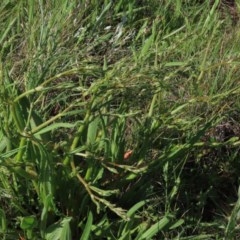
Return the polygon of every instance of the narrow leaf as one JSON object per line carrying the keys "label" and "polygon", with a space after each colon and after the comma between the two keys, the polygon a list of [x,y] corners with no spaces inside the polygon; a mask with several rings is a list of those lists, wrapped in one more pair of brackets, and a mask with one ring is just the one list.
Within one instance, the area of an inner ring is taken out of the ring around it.
{"label": "narrow leaf", "polygon": [[91,211],[90,211],[88,215],[88,217],[83,233],[80,239],[81,240],[88,240],[89,238],[89,234],[90,236],[91,229],[93,222],[93,215]]}
{"label": "narrow leaf", "polygon": [[150,227],[151,228],[146,231],[146,233],[145,231],[139,239],[140,240],[150,239],[154,236],[160,231],[169,223],[170,219],[168,216],[165,216],[165,217],[161,219],[161,220]]}

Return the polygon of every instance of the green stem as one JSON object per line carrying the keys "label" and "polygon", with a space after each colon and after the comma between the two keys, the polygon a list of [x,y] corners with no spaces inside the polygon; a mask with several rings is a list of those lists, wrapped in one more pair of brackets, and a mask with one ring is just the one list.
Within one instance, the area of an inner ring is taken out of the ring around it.
{"label": "green stem", "polygon": [[[77,132],[77,135],[73,140],[72,144],[70,148],[70,152],[74,151],[78,144],[80,139],[80,137],[89,121],[91,114],[91,109],[90,111],[91,107],[87,112],[84,119],[83,123],[79,128]],[[72,158],[72,156],[67,156],[64,161],[63,163],[64,165],[68,165]]]}

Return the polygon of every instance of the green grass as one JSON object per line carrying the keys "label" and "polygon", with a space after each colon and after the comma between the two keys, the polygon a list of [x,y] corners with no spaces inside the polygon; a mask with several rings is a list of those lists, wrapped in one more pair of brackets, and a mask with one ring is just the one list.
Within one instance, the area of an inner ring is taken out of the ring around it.
{"label": "green grass", "polygon": [[[0,198],[0,237],[5,240],[18,239],[78,239],[83,240],[92,239],[126,240],[171,239],[177,240],[192,239],[236,239],[240,238],[239,221],[239,197],[240,95],[239,79],[240,39],[239,25],[226,3],[215,0],[211,4],[206,1],[137,1],[133,0],[107,1],[42,1],[4,0],[0,5]],[[239,6],[237,2],[232,9],[237,15]],[[126,158],[129,149],[133,153]]]}

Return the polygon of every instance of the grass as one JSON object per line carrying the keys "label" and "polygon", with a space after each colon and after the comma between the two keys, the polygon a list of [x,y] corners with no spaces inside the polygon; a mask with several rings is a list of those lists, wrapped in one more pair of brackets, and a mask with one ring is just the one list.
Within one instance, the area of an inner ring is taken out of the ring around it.
{"label": "grass", "polygon": [[239,4],[232,5],[223,1],[160,1],[83,1],[15,1],[5,0],[0,5],[0,50],[0,79],[1,83],[0,102],[0,233],[1,239],[81,239],[119,239],[123,240],[166,239],[238,239],[240,235],[239,224],[239,161],[240,129],[239,118],[240,94],[239,81],[240,35],[237,19]]}

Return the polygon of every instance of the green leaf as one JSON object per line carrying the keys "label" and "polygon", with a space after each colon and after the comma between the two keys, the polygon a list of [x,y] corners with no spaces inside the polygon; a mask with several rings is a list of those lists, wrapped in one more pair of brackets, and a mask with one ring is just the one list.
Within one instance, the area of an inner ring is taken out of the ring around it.
{"label": "green leaf", "polygon": [[[207,240],[215,238],[217,236],[210,234],[203,234],[201,235],[197,235],[185,237],[182,237],[181,240]],[[179,240],[179,236],[178,238],[174,239],[175,240]]]}
{"label": "green leaf", "polygon": [[137,203],[127,212],[127,216],[130,220],[126,222],[125,221],[120,225],[119,232],[119,240],[123,240],[130,239],[130,235],[131,235],[138,230],[138,227],[135,227],[135,215],[136,211],[137,211],[145,205],[148,201],[141,201]]}
{"label": "green leaf", "polygon": [[73,128],[77,125],[75,124],[61,122],[57,123],[55,123],[42,129],[33,135],[41,135],[41,134],[49,132],[59,128]]}
{"label": "green leaf", "polygon": [[127,212],[127,216],[130,217],[139,209],[144,206],[147,202],[148,201],[141,201],[137,203]]}
{"label": "green leaf", "polygon": [[80,239],[81,240],[88,240],[89,238],[89,234],[90,236],[91,229],[93,222],[93,216],[91,210],[88,215],[87,223],[86,224],[82,235]]}
{"label": "green leaf", "polygon": [[138,40],[141,35],[145,36],[144,35],[145,33],[143,32],[145,32],[147,27],[148,21],[147,20],[145,21],[144,22],[142,26],[138,32],[138,33],[135,39]]}
{"label": "green leaf", "polygon": [[20,151],[18,150],[22,150],[26,147],[25,146],[20,148],[14,149],[12,150],[0,155],[0,159],[8,158],[14,155]]}
{"label": "green leaf", "polygon": [[0,209],[0,233],[5,233],[7,229],[7,222],[5,213],[3,209]]}
{"label": "green leaf", "polygon": [[16,21],[18,19],[16,17],[12,19],[12,20],[8,25],[8,26],[2,34],[1,38],[0,39],[0,44],[1,46],[4,40],[8,35],[9,31],[11,31],[12,27]]}
{"label": "green leaf", "polygon": [[20,225],[21,229],[26,230],[30,230],[37,226],[37,221],[35,216],[29,216],[21,218],[21,220]]}
{"label": "green leaf", "polygon": [[176,228],[182,225],[185,221],[182,219],[179,220],[170,227],[171,230]]}
{"label": "green leaf", "polygon": [[213,5],[212,6],[212,7],[206,19],[202,28],[202,35],[206,27],[206,29],[209,29],[211,25],[211,24],[215,23],[211,20],[213,20],[214,13],[215,13],[218,6],[219,6],[219,1],[221,0],[215,0]]}
{"label": "green leaf", "polygon": [[70,225],[69,224],[72,219],[71,217],[66,217],[61,221],[50,226],[46,231],[45,239],[48,240],[72,240],[71,235]]}
{"label": "green leaf", "polygon": [[46,225],[48,214],[48,210],[51,205],[52,199],[52,195],[49,194],[49,195],[45,197],[44,201],[44,205],[41,215],[41,220],[40,229],[42,237],[43,237],[45,233]]}
{"label": "green leaf", "polygon": [[147,38],[141,50],[140,56],[141,58],[148,55],[149,54],[147,54],[149,50],[153,43],[154,37],[152,34],[148,39]]}
{"label": "green leaf", "polygon": [[8,138],[4,136],[1,140],[0,143],[0,152],[2,152],[6,149],[9,144],[9,142],[10,142]]}
{"label": "green leaf", "polygon": [[187,107],[189,104],[190,103],[186,103],[182,104],[173,110],[171,111],[171,115],[173,115],[181,111],[183,111],[183,108]]}
{"label": "green leaf", "polygon": [[144,239],[148,240],[152,238],[154,236],[160,231],[168,224],[170,220],[169,216],[166,216],[164,217],[159,221],[153,225],[146,231],[144,232],[138,240],[146,240]]}
{"label": "green leaf", "polygon": [[88,127],[87,138],[87,143],[90,144],[94,143],[97,135],[97,131],[99,122],[99,118],[94,119],[91,123],[90,123]]}
{"label": "green leaf", "polygon": [[183,66],[187,64],[186,62],[169,62],[165,64],[166,67],[170,67]]}

